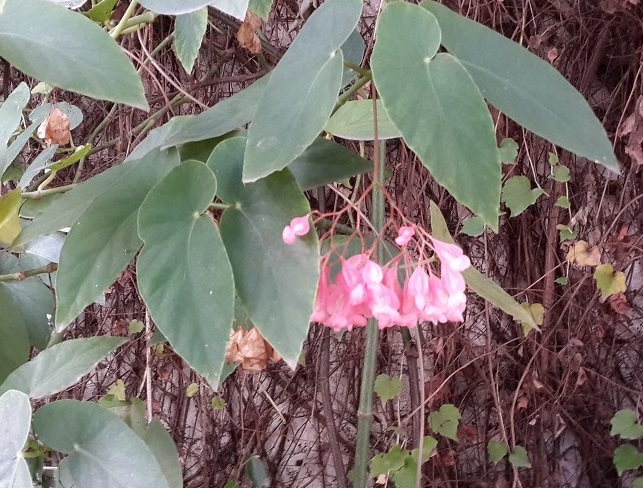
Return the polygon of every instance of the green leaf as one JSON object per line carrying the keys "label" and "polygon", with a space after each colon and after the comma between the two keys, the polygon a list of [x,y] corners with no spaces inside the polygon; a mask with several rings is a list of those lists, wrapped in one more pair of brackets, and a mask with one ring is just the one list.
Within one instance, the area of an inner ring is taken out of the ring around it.
{"label": "green leaf", "polygon": [[[22,111],[29,101],[30,95],[29,89],[25,82],[21,82],[7,97],[0,106],[0,177],[18,154],[16,153],[10,156],[7,147],[8,143],[15,131],[19,126],[22,119]],[[20,148],[27,142],[25,139]]]}
{"label": "green leaf", "polygon": [[[17,328],[25,327],[29,343],[41,350],[45,348],[50,338],[52,322],[54,311],[54,303],[51,291],[39,277],[30,277],[20,281],[12,281],[0,282],[0,295],[7,306],[13,310],[9,317],[4,317],[4,312],[0,316],[0,325],[5,320],[4,326],[11,328],[11,322],[15,319]],[[6,252],[0,254],[0,274],[8,274],[21,272],[33,267],[24,254],[21,260]],[[20,346],[17,350],[23,351]],[[0,382],[5,378],[1,377]],[[4,311],[4,307],[0,307]]]}
{"label": "green leaf", "polygon": [[514,164],[518,154],[519,147],[515,140],[511,138],[506,138],[501,141],[499,149],[499,152],[501,163]]}
{"label": "green leaf", "polygon": [[387,453],[376,454],[370,461],[370,476],[374,478],[382,474],[387,475],[391,472],[397,471],[404,466],[405,459],[409,456],[408,451],[403,450],[400,445],[396,444],[391,447]]}
{"label": "green leaf", "polygon": [[376,377],[374,385],[374,391],[378,396],[384,405],[390,400],[396,398],[401,394],[402,388],[402,380],[398,377],[392,377],[386,374],[381,374]]}
{"label": "green leaf", "polygon": [[560,165],[556,165],[552,167],[552,171],[551,178],[558,182],[568,182],[571,178],[570,173],[570,169],[566,166]]}
{"label": "green leaf", "polygon": [[260,17],[265,21],[268,21],[268,16],[272,7],[273,0],[250,0],[249,2],[248,9]]}
{"label": "green leaf", "polygon": [[[425,436],[423,440],[423,450],[422,461],[423,463],[429,460],[438,444],[438,441],[434,437],[430,436]],[[417,464],[419,454],[419,450],[420,449],[416,448],[411,451],[411,455]]]}
{"label": "green leaf", "polygon": [[91,152],[92,148],[91,144],[88,144],[84,146],[78,146],[74,152],[69,156],[55,163],[48,167],[52,170],[60,170],[70,166],[78,162],[85,157]]}
{"label": "green leaf", "polygon": [[224,409],[226,405],[226,401],[222,398],[218,396],[215,395],[211,400],[211,405],[214,411],[219,411]]}
{"label": "green leaf", "polygon": [[485,225],[482,219],[478,216],[473,216],[464,220],[460,233],[463,234],[476,237],[481,235],[484,233]]}
{"label": "green leaf", "polygon": [[158,14],[175,15],[187,14],[200,9],[208,5],[212,6],[240,20],[244,19],[248,4],[248,0],[242,0],[238,1],[232,0],[182,0],[178,1],[156,0],[143,0],[138,2],[148,9]]}
{"label": "green leaf", "polygon": [[305,150],[315,139],[323,129],[333,110],[342,81],[343,55],[339,49],[352,32],[360,17],[362,2],[358,0],[327,0],[312,14],[272,73],[254,119],[250,125],[243,169],[243,183],[253,182],[284,168]]}
{"label": "green leaf", "polygon": [[517,445],[509,455],[508,459],[512,465],[516,468],[531,468],[531,464],[529,460],[528,454],[525,448],[521,446]]}
{"label": "green leaf", "polygon": [[440,28],[434,16],[419,6],[403,2],[394,2],[386,6],[379,18],[376,29],[376,40],[371,61],[374,80],[387,113],[409,147],[417,154],[436,180],[448,190],[456,199],[482,218],[493,230],[497,230],[501,180],[501,165],[492,120],[485,101],[471,77],[457,59],[448,54],[436,54],[441,39]]}
{"label": "green leaf", "polygon": [[643,478],[636,478],[633,483],[632,488],[643,488]]}
{"label": "green leaf", "polygon": [[0,242],[9,245],[14,241],[21,231],[19,212],[22,201],[21,191],[20,188],[16,188],[0,197]]}
{"label": "green leaf", "polygon": [[218,197],[231,206],[224,213],[221,219],[221,232],[233,269],[237,293],[253,323],[257,326],[262,334],[292,368],[296,366],[303,342],[307,334],[319,276],[319,260],[317,235],[313,230],[290,247],[282,241],[282,230],[294,217],[305,215],[310,212],[309,205],[293,177],[287,169],[253,184],[244,185],[241,180],[245,138],[232,138],[221,143],[213,152],[207,164],[216,174],[219,187]]}
{"label": "green leaf", "polygon": [[340,47],[341,51],[342,51],[345,65],[343,70],[342,83],[342,87],[346,87],[358,77],[358,73],[346,65],[347,62],[357,66],[360,66],[364,57],[366,46],[363,38],[360,33],[358,25]]}
{"label": "green leaf", "polygon": [[5,0],[0,18],[0,56],[29,76],[64,89],[99,99],[126,104],[145,110],[149,109],[140,78],[127,56],[108,34],[85,16],[44,0]]}
{"label": "green leaf", "polygon": [[123,379],[117,379],[115,383],[111,385],[107,392],[107,396],[112,396],[116,400],[122,402],[126,402],[127,399],[125,385]]}
{"label": "green leaf", "polygon": [[228,481],[224,486],[224,488],[239,488],[240,485],[235,481]]}
{"label": "green leaf", "polygon": [[442,435],[458,442],[457,430],[461,416],[459,410],[455,405],[449,404],[443,404],[438,411],[432,412],[429,417],[429,423],[431,428],[434,433]]}
{"label": "green leaf", "polygon": [[301,155],[288,165],[288,169],[292,172],[300,187],[304,191],[331,183],[343,180],[350,177],[373,170],[373,165],[354,152],[335,142],[322,138],[317,138]]}
{"label": "green leaf", "polygon": [[568,282],[568,278],[564,276],[562,276],[557,278],[556,277],[555,283],[559,284],[560,285],[566,285]]}
{"label": "green leaf", "polygon": [[247,461],[245,466],[245,470],[248,477],[256,488],[261,488],[265,486],[268,479],[268,473],[264,462],[259,456],[253,455]]}
{"label": "green leaf", "polygon": [[108,192],[104,192],[95,198],[72,227],[62,248],[57,276],[57,291],[56,328],[61,331],[82,312],[86,306],[98,299],[133,259],[142,244],[137,233],[137,216],[139,208],[150,190],[158,182],[174,167],[179,163],[177,150],[151,152],[142,159],[112,185]]}
{"label": "green leaf", "polygon": [[531,205],[535,203],[539,196],[545,193],[541,188],[532,189],[528,177],[522,176],[515,176],[506,181],[502,191],[502,200],[511,211],[511,217],[515,217],[521,213]]}
{"label": "green leaf", "polygon": [[437,17],[442,33],[442,44],[463,63],[488,101],[502,112],[524,127],[555,144],[618,172],[618,164],[605,131],[588,104],[574,87],[548,63],[496,32],[475,22],[462,17],[444,6],[429,0],[421,5]]}
{"label": "green leaf", "polygon": [[169,123],[150,133],[149,137],[156,131],[166,131],[159,139],[163,148],[195,141],[203,140],[221,136],[246,124],[254,117],[258,104],[269,82],[270,76],[266,75],[248,87],[229,98],[220,101],[210,108],[198,115],[174,117]]}
{"label": "green leaf", "polygon": [[[325,131],[335,136],[346,139],[353,140],[374,140],[374,116],[373,101],[368,99],[348,101],[343,105],[333,114],[324,127]],[[377,116],[378,140],[397,138],[401,136],[400,132],[393,124],[390,120],[382,104],[381,100],[377,100]]]}
{"label": "green leaf", "polygon": [[[543,325],[543,321],[545,312],[543,305],[541,303],[537,303],[531,304],[527,302],[520,304],[531,316],[534,322],[539,326]],[[533,328],[530,322],[526,323],[521,323],[525,337]]]}
{"label": "green leaf", "polygon": [[611,430],[610,435],[614,436],[618,435],[624,439],[639,439],[643,437],[643,426],[639,423],[637,415],[635,411],[628,409],[624,409],[617,412],[610,421],[612,427]]}
{"label": "green leaf", "polygon": [[59,464],[59,469],[66,472],[76,486],[121,486],[126,479],[128,488],[147,488],[151,486],[162,488],[169,488],[158,461],[146,443],[115,414],[95,403],[70,400],[60,400],[43,406],[34,414],[33,421],[34,430],[42,442],[55,450],[68,454]]}
{"label": "green leaf", "polygon": [[137,334],[141,332],[145,329],[145,327],[144,323],[139,320],[134,319],[129,322],[128,329],[128,335],[132,335]]}
{"label": "green leaf", "polygon": [[578,235],[577,232],[572,229],[568,226],[560,224],[559,224],[555,227],[559,230],[560,240],[562,242],[566,240],[572,240],[576,239],[577,235]]}
{"label": "green leaf", "polygon": [[31,478],[27,464],[22,455],[22,451],[30,430],[31,416],[31,407],[28,397],[20,392],[12,390],[0,395],[0,432],[2,436],[2,442],[0,442],[0,483],[3,488],[32,488]]}
{"label": "green leaf", "polygon": [[111,19],[112,13],[115,6],[118,0],[102,0],[90,9],[87,13],[91,20],[100,23],[106,22]]}
{"label": "green leaf", "polygon": [[487,446],[487,451],[490,458],[494,464],[498,464],[508,453],[508,447],[505,442],[490,440]]}
{"label": "green leaf", "polygon": [[207,28],[208,18],[208,10],[206,6],[202,8],[187,14],[178,15],[175,20],[175,25],[173,47],[174,52],[187,73],[191,73]]}
{"label": "green leaf", "polygon": [[561,196],[556,200],[555,205],[561,208],[568,209],[571,205],[568,197],[566,196]]}
{"label": "green leaf", "polygon": [[0,309],[2,312],[0,315],[0,345],[0,382],[4,382],[11,372],[12,372],[29,359],[30,348],[29,339],[23,317],[20,311],[7,294],[0,291]]}
{"label": "green leaf", "polygon": [[202,162],[188,161],[178,166],[150,191],[139,212],[138,221],[139,235],[145,243],[137,261],[139,290],[157,326],[173,346],[174,350],[196,371],[205,377],[213,389],[217,389],[233,318],[234,306],[234,286],[232,270],[218,228],[205,212],[215,195],[217,183],[211,171]]}
{"label": "green leaf", "polygon": [[392,477],[396,487],[399,488],[417,488],[417,461],[411,457],[407,457],[403,466],[398,470],[392,473]]}
{"label": "green leaf", "polygon": [[116,337],[93,337],[65,341],[43,351],[33,359],[12,372],[0,387],[0,394],[11,389],[21,391],[33,399],[43,398],[62,391],[78,382],[84,375],[92,371],[100,361],[127,341],[127,339]]}
{"label": "green leaf", "polygon": [[189,398],[193,397],[199,390],[199,386],[195,383],[191,383],[187,386],[186,391],[186,396]]}
{"label": "green leaf", "polygon": [[603,299],[613,295],[625,292],[627,288],[626,285],[626,278],[623,272],[619,271],[616,272],[611,264],[604,264],[597,266],[597,267],[594,273],[594,278],[598,288],[601,293]]}
{"label": "green leaf", "polygon": [[[529,324],[533,329],[540,330],[534,321],[532,316],[523,307],[498,285],[471,266],[462,273],[469,288],[477,294],[505,312],[524,325]],[[430,204],[431,224],[432,234],[436,238],[444,242],[451,243],[455,243],[449,232],[445,221],[440,210],[432,200]]]}
{"label": "green leaf", "polygon": [[619,476],[625,471],[630,470],[637,469],[643,465],[643,454],[640,453],[637,448],[630,444],[620,445],[614,452],[613,462]]}

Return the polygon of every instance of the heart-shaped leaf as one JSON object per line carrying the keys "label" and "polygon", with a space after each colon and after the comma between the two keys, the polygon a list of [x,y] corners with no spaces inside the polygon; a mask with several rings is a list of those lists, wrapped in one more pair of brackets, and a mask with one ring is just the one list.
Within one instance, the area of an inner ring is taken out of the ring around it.
{"label": "heart-shaped leaf", "polygon": [[122,486],[125,479],[129,488],[148,488],[152,486],[162,488],[169,488],[158,461],[144,441],[115,414],[95,403],[70,400],[60,400],[43,406],[33,415],[33,427],[40,440],[53,449],[69,455],[60,462],[59,468],[66,478],[79,488],[101,486]]}
{"label": "heart-shaped leaf", "polygon": [[238,137],[224,141],[216,147],[207,163],[218,178],[218,197],[231,206],[224,213],[221,220],[221,232],[233,269],[237,293],[252,321],[263,335],[292,368],[296,366],[303,342],[307,334],[319,276],[319,258],[317,237],[314,230],[301,238],[291,247],[282,241],[282,230],[294,217],[305,215],[310,212],[308,203],[291,173],[287,169],[252,184],[243,185],[241,178],[244,152],[246,142],[245,138]]}
{"label": "heart-shaped leaf", "polygon": [[205,164],[197,161],[187,161],[173,170],[150,191],[139,212],[138,221],[138,233],[145,243],[137,261],[139,290],[156,324],[178,353],[195,370],[204,376],[216,390],[224,361],[225,351],[233,319],[234,307],[234,284],[231,266],[218,230],[211,218],[204,214],[214,197],[217,186],[215,177]]}
{"label": "heart-shaped leaf", "polygon": [[31,407],[28,397],[19,391],[11,390],[0,396],[0,437],[2,441],[0,445],[0,488],[30,488],[32,484],[28,467],[22,455],[22,450],[30,430],[31,416]]}
{"label": "heart-shaped leaf", "polygon": [[501,167],[492,120],[485,101],[471,77],[457,59],[447,54],[436,54],[441,39],[440,28],[434,16],[419,6],[402,2],[393,2],[384,9],[377,23],[376,40],[371,61],[374,80],[387,113],[393,123],[399,130],[408,146],[415,152],[437,181],[447,189],[456,199],[482,218],[493,230],[497,230],[501,180]]}
{"label": "heart-shaped leaf", "polygon": [[503,187],[501,201],[505,203],[511,212],[511,217],[515,217],[535,203],[539,196],[545,193],[541,188],[531,188],[531,183],[527,177],[520,175],[513,177],[506,181]]}
{"label": "heart-shaped leaf", "polygon": [[243,182],[252,182],[284,168],[305,150],[321,132],[332,112],[342,83],[343,55],[339,49],[353,31],[360,17],[362,2],[358,0],[327,0],[310,17],[288,50],[272,73],[264,94],[258,106],[256,115],[250,126],[243,170]]}
{"label": "heart-shaped leaf", "polygon": [[113,337],[93,337],[69,340],[46,349],[33,359],[12,372],[0,387],[0,394],[11,389],[21,391],[33,399],[43,398],[62,391],[75,383],[92,370],[105,357],[127,341],[125,338]]}
{"label": "heart-shaped leaf", "polygon": [[56,327],[61,331],[82,312],[85,307],[99,298],[131,261],[137,253],[142,243],[138,237],[136,220],[139,208],[151,188],[179,163],[178,153],[174,148],[163,151],[156,151],[147,155],[111,185],[109,190],[96,197],[74,224],[66,239],[62,249],[57,277],[57,294]]}

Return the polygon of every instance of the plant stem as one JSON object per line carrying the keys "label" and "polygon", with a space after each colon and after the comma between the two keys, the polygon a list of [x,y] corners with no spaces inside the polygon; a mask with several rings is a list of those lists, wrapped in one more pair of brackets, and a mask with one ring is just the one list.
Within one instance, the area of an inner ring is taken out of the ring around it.
{"label": "plant stem", "polygon": [[22,193],[22,198],[27,199],[34,200],[38,200],[48,195],[64,193],[74,188],[77,184],[71,184],[49,189],[39,190],[41,191],[25,192]]}
{"label": "plant stem", "polygon": [[134,13],[138,5],[138,0],[132,0],[126,11],[123,16],[119,22],[109,34],[113,39],[117,39],[121,34],[126,27],[128,22]]}
{"label": "plant stem", "polygon": [[56,263],[50,263],[42,267],[41,267],[19,272],[0,275],[0,282],[17,281],[22,281],[29,277],[41,274],[48,274],[52,273],[56,271],[58,266]]}

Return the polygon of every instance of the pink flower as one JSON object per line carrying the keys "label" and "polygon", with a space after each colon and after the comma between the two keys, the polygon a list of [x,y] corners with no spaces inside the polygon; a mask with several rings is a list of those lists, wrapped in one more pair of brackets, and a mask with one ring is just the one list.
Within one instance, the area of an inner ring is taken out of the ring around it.
{"label": "pink flower", "polygon": [[442,242],[432,237],[431,239],[433,243],[434,249],[442,264],[447,266],[454,271],[462,271],[468,268],[471,264],[469,258],[465,256],[462,250],[458,245]]}
{"label": "pink flower", "polygon": [[401,247],[405,246],[411,239],[415,232],[414,228],[410,226],[401,226],[398,232],[398,235],[395,240],[396,244]]}
{"label": "pink flower", "polygon": [[282,239],[286,244],[291,245],[295,243],[297,236],[303,236],[307,234],[310,230],[309,215],[298,217],[293,218],[288,226],[284,227],[282,234]]}

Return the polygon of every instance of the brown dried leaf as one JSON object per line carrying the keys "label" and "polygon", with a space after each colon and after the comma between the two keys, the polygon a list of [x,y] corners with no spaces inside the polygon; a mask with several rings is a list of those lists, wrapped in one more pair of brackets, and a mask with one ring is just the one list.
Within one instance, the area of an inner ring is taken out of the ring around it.
{"label": "brown dried leaf", "polygon": [[251,12],[247,13],[245,21],[240,26],[236,36],[237,40],[241,47],[253,54],[258,54],[262,51],[260,40],[256,32],[256,30],[261,26],[261,19]]}
{"label": "brown dried leaf", "polygon": [[458,428],[457,435],[459,442],[464,443],[470,443],[478,440],[478,431],[474,426],[466,424],[461,424]]}
{"label": "brown dried leaf", "polygon": [[631,307],[627,299],[623,293],[619,293],[609,297],[608,300],[610,307],[618,314],[624,315],[630,312]]}
{"label": "brown dried leaf", "polygon": [[517,399],[516,408],[519,410],[526,410],[528,406],[528,398],[524,395]]}
{"label": "brown dried leaf", "polygon": [[229,342],[226,349],[225,356],[225,362],[239,362],[244,360],[239,351],[239,343],[243,337],[244,331],[241,327],[235,331],[231,331]]}
{"label": "brown dried leaf", "polygon": [[551,47],[547,52],[547,59],[548,59],[550,63],[552,63],[558,58],[559,54],[558,49],[555,47]]}
{"label": "brown dried leaf", "polygon": [[54,107],[48,117],[42,122],[37,131],[38,137],[45,140],[46,143],[50,145],[54,144],[63,145],[69,144],[70,140],[70,123],[67,115],[56,107]]}
{"label": "brown dried leaf", "polygon": [[568,263],[581,267],[586,266],[597,266],[601,264],[601,253],[599,248],[595,246],[590,249],[588,243],[583,240],[578,240],[569,250],[566,259]]}
{"label": "brown dried leaf", "polygon": [[451,395],[450,388],[448,383],[442,386],[446,378],[446,374],[443,371],[434,375],[430,380],[425,382],[424,386],[425,398],[429,399],[428,402],[429,407],[433,405],[440,405],[448,401]]}
{"label": "brown dried leaf", "polygon": [[625,152],[631,157],[633,162],[638,165],[643,165],[643,95],[637,99],[634,111],[625,120],[619,131],[620,138],[625,138],[627,135],[627,142],[625,148]]}

